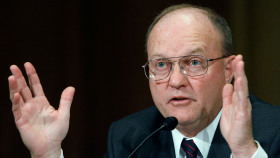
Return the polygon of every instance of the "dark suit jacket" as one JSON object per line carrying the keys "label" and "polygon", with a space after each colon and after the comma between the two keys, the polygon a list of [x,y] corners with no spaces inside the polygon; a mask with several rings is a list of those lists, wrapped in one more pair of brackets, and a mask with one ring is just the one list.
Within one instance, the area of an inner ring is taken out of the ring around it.
{"label": "dark suit jacket", "polygon": [[[109,130],[107,144],[107,151],[104,158],[126,158],[136,146],[152,132],[160,126],[164,119],[155,106],[126,117],[112,124]],[[252,122],[254,139],[259,142],[270,158],[280,158],[280,106],[275,106],[264,102],[252,95],[249,96],[252,104]],[[135,155],[138,158],[175,158],[174,146],[171,131],[162,131],[149,139]],[[229,158],[231,153],[229,146],[223,137],[220,130],[219,125],[216,131],[209,151],[208,158]],[[234,129],[238,131],[243,129]]]}

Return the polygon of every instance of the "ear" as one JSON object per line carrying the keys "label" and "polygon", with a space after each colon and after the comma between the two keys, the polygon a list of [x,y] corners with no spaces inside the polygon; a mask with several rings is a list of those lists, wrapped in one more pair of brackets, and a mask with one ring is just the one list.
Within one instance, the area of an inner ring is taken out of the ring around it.
{"label": "ear", "polygon": [[224,60],[225,74],[226,83],[231,83],[231,82],[233,78],[233,64],[232,64],[234,59],[235,59],[236,56],[234,55],[232,55],[228,57]]}

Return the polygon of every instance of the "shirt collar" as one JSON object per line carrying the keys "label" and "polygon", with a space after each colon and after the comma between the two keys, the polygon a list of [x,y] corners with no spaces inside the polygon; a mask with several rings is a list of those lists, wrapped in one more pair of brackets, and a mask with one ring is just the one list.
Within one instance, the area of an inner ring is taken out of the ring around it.
{"label": "shirt collar", "polygon": [[181,133],[176,129],[172,130],[172,134],[174,145],[176,158],[180,158],[180,155],[185,155],[184,153],[181,149],[181,143],[183,139],[183,138],[192,139],[194,141],[203,157],[207,157],[211,144],[212,141],[221,116],[222,110],[221,110],[212,123],[205,128],[205,129],[198,133],[195,137],[189,138],[188,138]]}

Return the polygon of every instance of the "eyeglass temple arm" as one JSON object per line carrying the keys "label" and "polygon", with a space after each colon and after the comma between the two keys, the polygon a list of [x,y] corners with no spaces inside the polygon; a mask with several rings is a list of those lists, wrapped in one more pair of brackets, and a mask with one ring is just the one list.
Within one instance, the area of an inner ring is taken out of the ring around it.
{"label": "eyeglass temple arm", "polygon": [[220,59],[229,57],[229,55],[222,55],[224,56],[212,59],[206,59],[209,61],[219,60]]}

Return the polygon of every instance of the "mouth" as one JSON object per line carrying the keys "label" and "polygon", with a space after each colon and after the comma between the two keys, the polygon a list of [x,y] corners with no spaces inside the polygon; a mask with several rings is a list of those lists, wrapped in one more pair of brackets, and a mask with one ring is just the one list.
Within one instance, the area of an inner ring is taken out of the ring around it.
{"label": "mouth", "polygon": [[169,103],[176,105],[189,103],[190,102],[195,100],[192,99],[187,97],[183,97],[179,96],[177,97],[172,97],[169,101]]}
{"label": "mouth", "polygon": [[178,101],[181,100],[185,100],[189,98],[174,98],[170,100]]}

